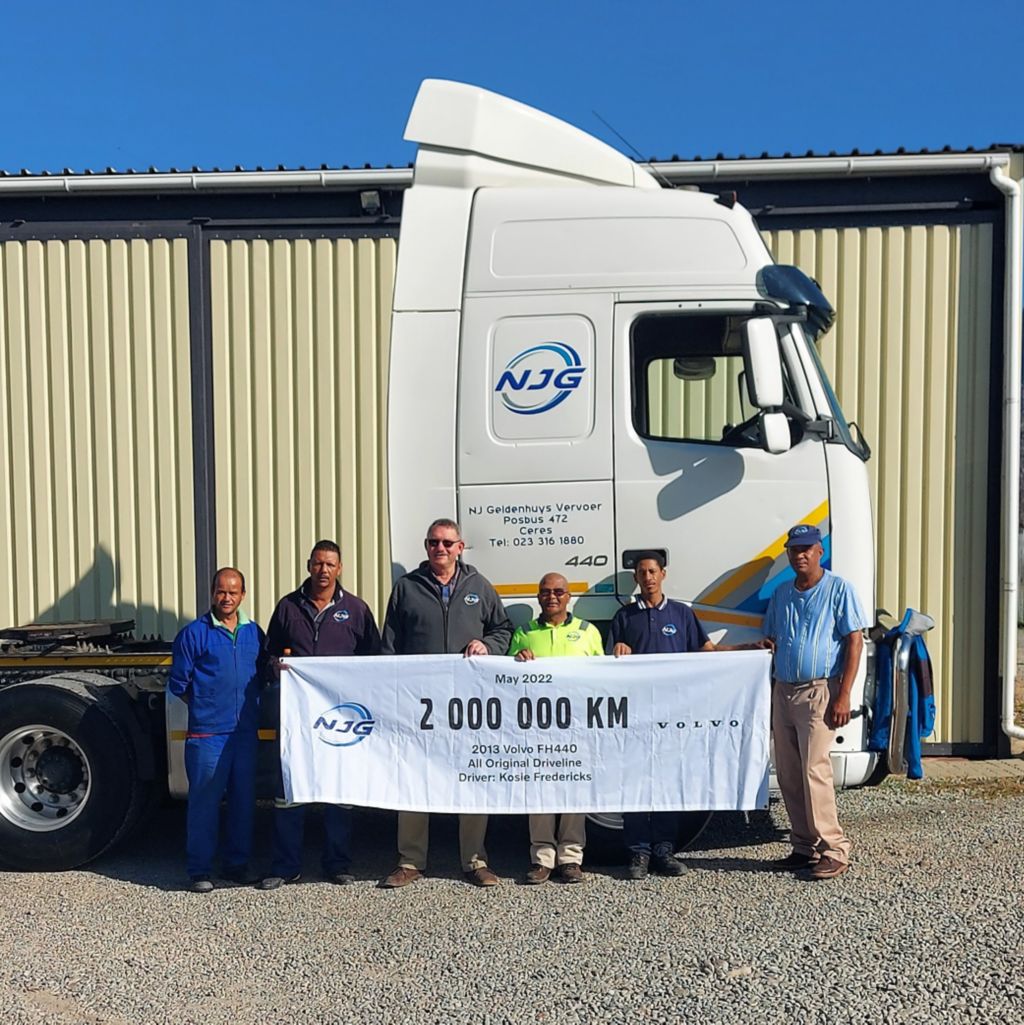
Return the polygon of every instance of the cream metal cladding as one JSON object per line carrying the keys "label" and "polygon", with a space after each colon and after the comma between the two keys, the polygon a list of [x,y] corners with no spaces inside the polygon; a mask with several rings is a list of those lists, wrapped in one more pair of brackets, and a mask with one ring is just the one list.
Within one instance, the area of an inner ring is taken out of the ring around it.
{"label": "cream metal cladding", "polygon": [[187,241],[183,239],[115,239],[4,241],[0,246],[0,542],[10,557],[0,578],[0,625],[104,617],[133,617],[140,633],[172,636],[183,621],[194,614],[195,597]]}
{"label": "cream metal cladding", "polygon": [[209,244],[212,331],[215,488],[217,561],[240,566],[249,579],[250,612],[265,626],[279,597],[297,586],[305,576],[305,564],[312,542],[323,537],[336,539],[343,551],[343,586],[361,595],[381,618],[391,586],[390,543],[387,516],[385,411],[391,306],[397,245],[393,238],[342,238],[212,239]]}

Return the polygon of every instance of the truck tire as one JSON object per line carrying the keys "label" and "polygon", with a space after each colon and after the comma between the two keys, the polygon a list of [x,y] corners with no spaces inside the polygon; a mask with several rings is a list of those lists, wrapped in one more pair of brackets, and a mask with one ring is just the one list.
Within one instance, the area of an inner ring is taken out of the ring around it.
{"label": "truck tire", "polygon": [[[622,829],[622,815],[609,813],[588,815],[586,826],[587,839],[586,859],[599,864],[619,864],[625,862],[626,858]],[[684,851],[694,843],[703,831],[714,813],[710,811],[679,812],[679,828],[676,841],[675,852]]]}
{"label": "truck tire", "polygon": [[0,688],[0,864],[10,869],[51,871],[74,868],[92,860],[116,843],[134,824],[147,802],[149,787],[139,777],[136,752],[131,733],[134,725],[118,712],[116,702],[102,699],[109,682],[84,675],[77,677],[54,677]]}

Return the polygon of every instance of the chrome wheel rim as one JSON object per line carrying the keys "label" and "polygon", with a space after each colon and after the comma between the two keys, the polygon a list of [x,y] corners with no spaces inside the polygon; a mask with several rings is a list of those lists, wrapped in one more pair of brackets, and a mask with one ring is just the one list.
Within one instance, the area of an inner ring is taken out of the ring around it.
{"label": "chrome wheel rim", "polygon": [[69,735],[51,726],[37,724],[23,727],[9,733],[0,741],[0,816],[28,831],[43,832],[64,828],[80,814],[90,796],[92,775],[88,759],[80,747]]}

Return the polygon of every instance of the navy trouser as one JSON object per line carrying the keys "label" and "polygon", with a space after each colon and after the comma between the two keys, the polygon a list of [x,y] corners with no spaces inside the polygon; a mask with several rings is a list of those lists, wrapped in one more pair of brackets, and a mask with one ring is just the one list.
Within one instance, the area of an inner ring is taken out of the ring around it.
{"label": "navy trouser", "polygon": [[227,870],[247,866],[251,851],[254,819],[257,737],[255,730],[241,732],[186,738],[184,751],[185,765],[189,786],[187,817],[186,860],[187,873],[190,877],[209,875],[218,847],[220,802],[226,797],[225,834],[221,852],[223,865]]}
{"label": "navy trouser", "polygon": [[[308,805],[292,805],[284,807],[275,807],[273,853],[271,875],[289,879],[301,873],[305,819]],[[323,817],[325,837],[322,859],[324,874],[329,877],[341,873],[347,872],[350,866],[351,809],[336,805],[325,805]]]}
{"label": "navy trouser", "polygon": [[640,812],[638,813],[624,813],[623,820],[625,846],[629,852],[645,854],[660,857],[674,855],[678,830],[678,812]]}

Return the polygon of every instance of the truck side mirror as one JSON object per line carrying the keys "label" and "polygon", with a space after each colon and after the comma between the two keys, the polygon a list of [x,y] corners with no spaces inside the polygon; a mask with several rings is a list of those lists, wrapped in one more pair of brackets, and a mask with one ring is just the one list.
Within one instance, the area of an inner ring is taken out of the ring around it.
{"label": "truck side mirror", "polygon": [[784,394],[781,361],[775,325],[771,318],[763,317],[748,320],[744,326],[744,361],[748,393],[751,404],[758,409],[777,409],[783,405]]}
{"label": "truck side mirror", "polygon": [[789,451],[791,447],[791,437],[789,420],[785,414],[780,412],[770,412],[761,414],[760,421],[762,443],[764,450],[771,454],[779,454]]}

